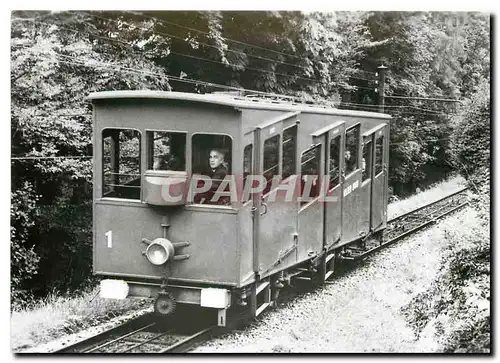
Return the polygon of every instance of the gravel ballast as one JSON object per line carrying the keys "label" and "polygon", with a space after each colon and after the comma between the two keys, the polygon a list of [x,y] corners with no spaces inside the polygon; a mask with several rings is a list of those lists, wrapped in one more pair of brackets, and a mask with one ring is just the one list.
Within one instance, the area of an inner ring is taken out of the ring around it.
{"label": "gravel ballast", "polygon": [[434,352],[439,350],[432,331],[425,331],[417,338],[399,310],[415,296],[428,288],[434,279],[440,267],[440,258],[448,242],[445,236],[445,229],[459,229],[464,221],[474,217],[475,212],[470,207],[409,239],[403,241],[376,254],[356,268],[337,278],[333,279],[331,284],[286,302],[276,309],[266,313],[245,330],[228,334],[211,341],[197,348],[194,352],[260,352],[265,353],[282,352]]}

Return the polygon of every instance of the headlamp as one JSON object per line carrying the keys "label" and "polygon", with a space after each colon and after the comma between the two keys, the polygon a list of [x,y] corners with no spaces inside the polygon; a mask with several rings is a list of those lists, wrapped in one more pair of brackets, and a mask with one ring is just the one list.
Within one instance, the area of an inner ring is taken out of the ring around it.
{"label": "headlamp", "polygon": [[174,256],[175,252],[172,243],[168,239],[162,238],[157,238],[149,244],[145,252],[146,258],[147,256],[148,261],[154,265],[161,265],[165,263]]}

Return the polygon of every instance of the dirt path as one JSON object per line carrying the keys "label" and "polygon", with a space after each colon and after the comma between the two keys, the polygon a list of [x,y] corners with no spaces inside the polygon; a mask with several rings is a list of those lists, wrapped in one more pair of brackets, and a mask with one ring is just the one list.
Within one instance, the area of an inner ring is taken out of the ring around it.
{"label": "dirt path", "polygon": [[439,260],[443,249],[447,244],[444,230],[458,228],[474,211],[467,210],[449,218],[434,227],[422,232],[411,240],[404,241],[377,254],[356,269],[334,280],[332,284],[289,302],[275,310],[269,312],[244,331],[233,333],[210,342],[198,348],[196,352],[433,352],[439,348],[433,338],[432,332],[424,332],[418,341],[399,310],[414,296],[430,285],[437,273],[440,266]]}

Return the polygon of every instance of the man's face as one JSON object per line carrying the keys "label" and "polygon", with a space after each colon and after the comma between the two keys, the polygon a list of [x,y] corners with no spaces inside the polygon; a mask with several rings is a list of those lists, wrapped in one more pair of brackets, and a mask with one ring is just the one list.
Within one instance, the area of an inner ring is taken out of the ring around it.
{"label": "man's face", "polygon": [[211,168],[214,169],[221,165],[224,160],[224,157],[220,152],[213,150],[210,152],[209,159],[209,163]]}

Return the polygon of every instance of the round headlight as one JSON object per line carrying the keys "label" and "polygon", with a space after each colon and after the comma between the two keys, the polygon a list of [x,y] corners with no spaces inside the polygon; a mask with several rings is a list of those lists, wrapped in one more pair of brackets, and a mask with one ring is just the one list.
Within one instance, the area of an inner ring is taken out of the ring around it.
{"label": "round headlight", "polygon": [[169,240],[162,238],[158,238],[153,241],[147,248],[145,254],[150,263],[157,265],[161,265],[167,262],[169,258],[174,255],[174,250],[173,246]]}

